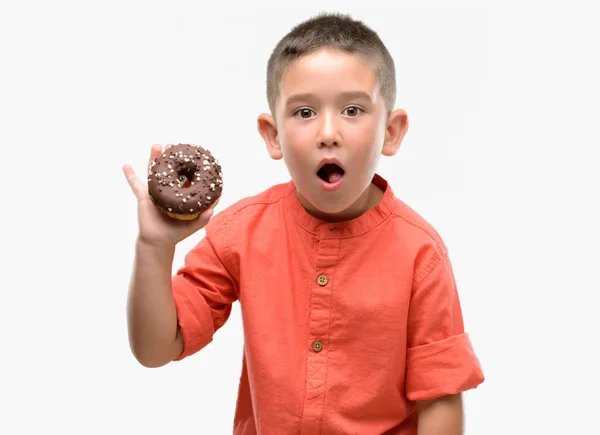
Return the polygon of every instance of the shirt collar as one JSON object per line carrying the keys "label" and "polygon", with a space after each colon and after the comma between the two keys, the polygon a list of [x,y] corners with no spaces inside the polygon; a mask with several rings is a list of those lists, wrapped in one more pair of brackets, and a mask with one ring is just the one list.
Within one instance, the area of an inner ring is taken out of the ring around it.
{"label": "shirt collar", "polygon": [[334,223],[329,223],[316,218],[308,213],[299,201],[295,185],[292,180],[288,184],[288,191],[285,197],[285,206],[293,220],[304,229],[312,233],[319,234],[323,237],[328,238],[337,238],[352,237],[367,232],[381,223],[391,214],[395,204],[395,197],[389,184],[386,180],[376,173],[371,182],[377,185],[384,193],[380,203],[360,216],[349,221]]}

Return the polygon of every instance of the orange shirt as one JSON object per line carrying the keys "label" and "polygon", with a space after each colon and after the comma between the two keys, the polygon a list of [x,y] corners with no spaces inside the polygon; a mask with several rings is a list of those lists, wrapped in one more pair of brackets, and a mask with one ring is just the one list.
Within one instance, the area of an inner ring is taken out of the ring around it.
{"label": "orange shirt", "polygon": [[417,434],[416,401],[459,392],[476,387],[485,379],[464,328],[459,299],[445,245],[434,229],[412,209],[395,197],[387,182],[377,174],[373,181],[385,192],[380,204],[354,220],[333,224],[320,221],[308,214],[299,202],[292,182],[275,186],[256,196],[242,200],[213,217],[206,228],[206,236],[185,256],[185,263],[171,280],[185,349],[178,360],[197,352],[213,340],[213,335],[229,317],[232,303],[238,300],[241,306],[245,346],[233,433],[241,435],[328,434]]}

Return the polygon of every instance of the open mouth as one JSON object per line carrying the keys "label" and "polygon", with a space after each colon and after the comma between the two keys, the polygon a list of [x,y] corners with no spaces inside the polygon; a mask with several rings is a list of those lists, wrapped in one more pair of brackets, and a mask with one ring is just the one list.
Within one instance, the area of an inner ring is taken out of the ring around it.
{"label": "open mouth", "polygon": [[327,183],[331,184],[335,183],[341,179],[345,172],[338,164],[332,163],[327,163],[320,168],[317,173],[318,177]]}

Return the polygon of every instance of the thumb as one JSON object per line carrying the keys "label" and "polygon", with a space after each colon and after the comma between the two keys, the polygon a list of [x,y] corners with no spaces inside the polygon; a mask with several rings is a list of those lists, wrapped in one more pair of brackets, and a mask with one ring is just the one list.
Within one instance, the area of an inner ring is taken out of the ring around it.
{"label": "thumb", "polygon": [[211,208],[201,214],[198,218],[194,220],[189,223],[189,228],[190,232],[194,233],[207,225],[210,219],[214,215],[214,210]]}

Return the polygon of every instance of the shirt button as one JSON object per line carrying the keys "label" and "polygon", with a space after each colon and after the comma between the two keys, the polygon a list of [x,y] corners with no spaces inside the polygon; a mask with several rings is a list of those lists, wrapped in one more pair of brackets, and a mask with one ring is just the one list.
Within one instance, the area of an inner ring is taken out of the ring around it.
{"label": "shirt button", "polygon": [[315,340],[312,345],[312,349],[316,352],[320,352],[321,351],[323,347],[322,343],[318,340]]}
{"label": "shirt button", "polygon": [[317,281],[320,286],[324,286],[328,283],[328,279],[326,275],[322,274],[318,276]]}

